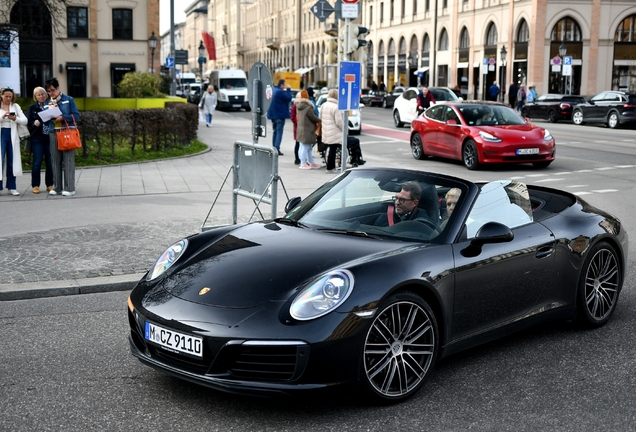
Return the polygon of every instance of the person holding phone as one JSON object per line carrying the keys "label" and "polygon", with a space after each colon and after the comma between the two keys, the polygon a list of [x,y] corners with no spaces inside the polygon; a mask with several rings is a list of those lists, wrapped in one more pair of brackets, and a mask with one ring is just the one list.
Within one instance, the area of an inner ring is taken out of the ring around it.
{"label": "person holding phone", "polygon": [[79,120],[80,116],[79,112],[73,98],[60,92],[59,86],[59,82],[55,77],[46,81],[45,88],[50,98],[46,108],[58,107],[63,114],[45,123],[43,127],[43,132],[49,134],[51,156],[53,168],[53,178],[54,188],[48,192],[51,195],[56,195],[71,196],[75,195],[75,150],[59,151],[57,145],[56,130],[65,129],[67,126],[71,128],[75,128],[75,122]]}
{"label": "person holding phone", "polygon": [[[15,103],[16,96],[11,88],[2,88],[0,91],[1,102],[0,111],[0,124],[1,128],[0,139],[0,171],[6,171],[6,185],[9,190],[10,194],[16,196],[20,195],[17,189],[16,176],[22,175],[22,166],[20,150],[20,141],[17,124],[27,125],[27,119],[19,105]],[[0,192],[3,188],[2,177],[0,177]],[[6,166],[6,170],[2,169]]]}

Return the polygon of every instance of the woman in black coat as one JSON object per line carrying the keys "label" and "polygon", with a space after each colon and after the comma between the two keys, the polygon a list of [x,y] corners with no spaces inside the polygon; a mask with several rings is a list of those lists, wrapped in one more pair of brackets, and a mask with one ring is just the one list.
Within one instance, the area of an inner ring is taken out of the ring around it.
{"label": "woman in black coat", "polygon": [[32,152],[34,156],[32,170],[32,182],[33,193],[37,194],[40,193],[39,187],[41,180],[41,166],[44,159],[45,161],[45,182],[47,191],[53,190],[53,175],[50,148],[50,140],[48,131],[43,134],[43,123],[37,113],[42,111],[48,96],[46,90],[41,87],[35,87],[33,94],[34,103],[29,107],[27,115],[27,127],[29,127]]}

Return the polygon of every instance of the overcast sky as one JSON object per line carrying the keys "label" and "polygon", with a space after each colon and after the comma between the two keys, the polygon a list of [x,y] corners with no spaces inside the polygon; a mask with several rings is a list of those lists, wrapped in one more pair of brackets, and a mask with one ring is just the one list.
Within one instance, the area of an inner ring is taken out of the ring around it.
{"label": "overcast sky", "polygon": [[[160,34],[162,34],[170,29],[170,0],[160,0]],[[192,3],[192,0],[174,0],[174,11],[175,17],[174,19],[175,23],[185,22],[185,14],[184,10]]]}

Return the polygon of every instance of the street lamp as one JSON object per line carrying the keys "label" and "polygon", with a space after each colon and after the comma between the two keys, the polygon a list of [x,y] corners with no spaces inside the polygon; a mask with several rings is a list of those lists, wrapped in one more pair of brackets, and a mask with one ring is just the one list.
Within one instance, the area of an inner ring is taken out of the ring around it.
{"label": "street lamp", "polygon": [[202,40],[201,40],[198,48],[199,56],[198,60],[200,68],[200,74],[201,82],[203,82],[203,64],[205,61],[205,56],[204,58],[205,52],[206,50]]}
{"label": "street lamp", "polygon": [[157,43],[157,39],[153,30],[151,37],[148,40],[148,44],[151,51],[151,73],[154,73],[154,53]]}
{"label": "street lamp", "polygon": [[500,51],[500,55],[502,63],[502,72],[500,76],[501,84],[501,88],[502,102],[506,103],[505,102],[506,84],[506,79],[505,81],[506,75],[506,61],[507,51],[505,46],[502,46],[502,47]]}
{"label": "street lamp", "polygon": [[567,48],[563,41],[559,48],[559,54],[561,58],[561,83],[560,88],[562,89],[560,93],[565,94],[566,92],[566,88],[563,73],[563,58],[566,56],[567,52]]}

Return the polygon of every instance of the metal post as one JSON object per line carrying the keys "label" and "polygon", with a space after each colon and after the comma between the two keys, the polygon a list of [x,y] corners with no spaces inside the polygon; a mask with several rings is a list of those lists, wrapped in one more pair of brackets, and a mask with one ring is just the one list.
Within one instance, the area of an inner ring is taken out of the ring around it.
{"label": "metal post", "polygon": [[[174,19],[174,0],[170,0],[170,22],[171,26],[170,35],[170,55],[174,60],[175,54],[175,37],[174,30],[175,26]],[[173,68],[172,67],[170,71],[171,81],[170,95],[175,97],[176,93],[176,63]]]}
{"label": "metal post", "polygon": [[[348,111],[346,110],[342,112],[343,120],[342,141],[341,146],[341,172],[344,172],[346,169],[346,165],[348,158],[347,144],[348,134]],[[348,61],[349,42],[350,26],[350,19],[346,17],[345,22],[345,33],[343,43],[343,61]],[[340,82],[340,66],[338,69],[338,82]],[[339,89],[339,98],[342,97],[342,90],[344,89]]]}

